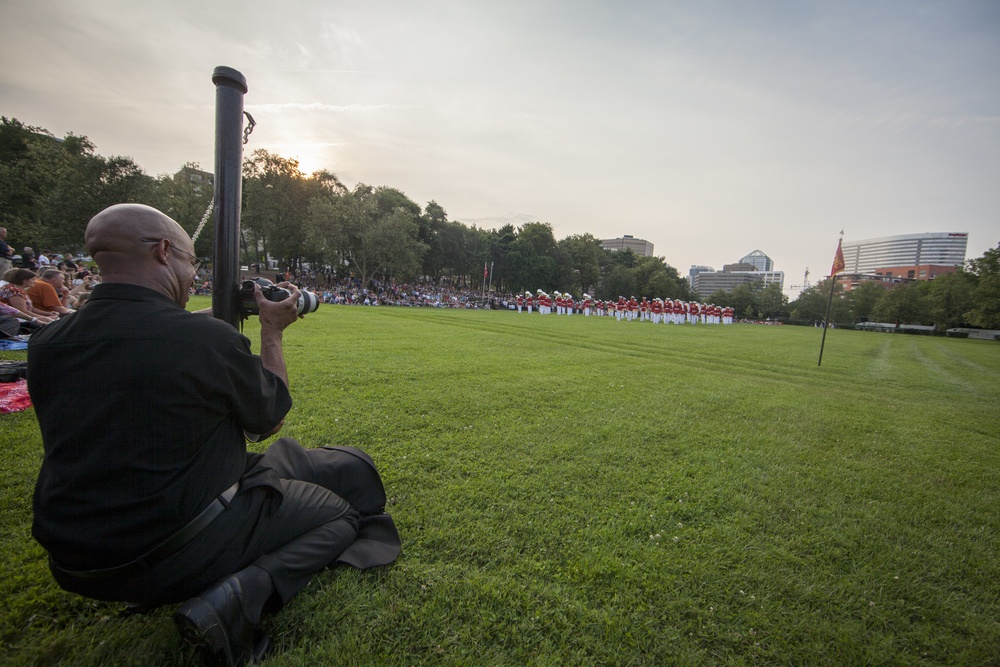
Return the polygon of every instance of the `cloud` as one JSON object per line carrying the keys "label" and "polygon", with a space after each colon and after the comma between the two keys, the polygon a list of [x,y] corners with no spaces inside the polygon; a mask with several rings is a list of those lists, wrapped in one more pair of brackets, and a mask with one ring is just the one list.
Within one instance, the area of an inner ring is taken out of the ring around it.
{"label": "cloud", "polygon": [[285,103],[246,104],[247,108],[254,111],[277,113],[288,111],[323,112],[348,113],[363,113],[398,110],[409,110],[419,108],[419,106],[394,104],[354,104],[338,105],[319,102],[289,102]]}

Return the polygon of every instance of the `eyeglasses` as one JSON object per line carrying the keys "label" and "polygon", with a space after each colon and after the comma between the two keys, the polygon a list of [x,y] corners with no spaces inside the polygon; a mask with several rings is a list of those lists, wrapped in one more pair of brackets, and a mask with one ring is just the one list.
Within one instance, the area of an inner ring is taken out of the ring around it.
{"label": "eyeglasses", "polygon": [[[185,255],[190,258],[191,264],[196,272],[201,267],[202,261],[195,256],[177,247],[171,243],[169,247],[170,249],[175,250]],[[141,242],[159,243],[164,239],[156,239],[142,238],[138,240]]]}

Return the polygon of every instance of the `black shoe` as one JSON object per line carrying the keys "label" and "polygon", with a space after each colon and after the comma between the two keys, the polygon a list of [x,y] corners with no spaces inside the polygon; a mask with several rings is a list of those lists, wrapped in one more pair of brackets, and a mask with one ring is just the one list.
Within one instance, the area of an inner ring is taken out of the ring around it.
{"label": "black shoe", "polygon": [[247,617],[243,608],[243,591],[238,575],[232,575],[196,598],[191,599],[181,605],[174,614],[174,621],[184,641],[196,649],[204,667],[239,667],[261,661],[269,646],[269,639],[266,634],[256,632],[253,624]]}

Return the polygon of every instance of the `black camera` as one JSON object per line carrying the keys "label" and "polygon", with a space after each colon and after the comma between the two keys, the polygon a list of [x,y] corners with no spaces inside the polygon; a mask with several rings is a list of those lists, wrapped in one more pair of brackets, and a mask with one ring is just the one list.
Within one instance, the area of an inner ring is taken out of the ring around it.
{"label": "black camera", "polygon": [[[258,305],[254,295],[254,283],[258,284],[265,298],[271,301],[278,302],[287,299],[290,295],[289,291],[275,285],[269,280],[259,277],[243,281],[239,290],[241,317],[245,318],[251,315],[259,315]],[[316,294],[300,288],[300,294],[297,304],[297,311],[299,315],[315,312],[319,304],[319,300]]]}

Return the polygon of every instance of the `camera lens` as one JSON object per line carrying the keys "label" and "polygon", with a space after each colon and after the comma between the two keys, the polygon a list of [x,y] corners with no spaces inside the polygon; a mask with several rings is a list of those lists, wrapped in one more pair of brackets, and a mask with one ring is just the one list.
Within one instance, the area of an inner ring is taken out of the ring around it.
{"label": "camera lens", "polygon": [[319,300],[316,294],[305,290],[301,290],[299,299],[297,305],[297,312],[301,315],[314,312],[317,310],[319,304]]}

